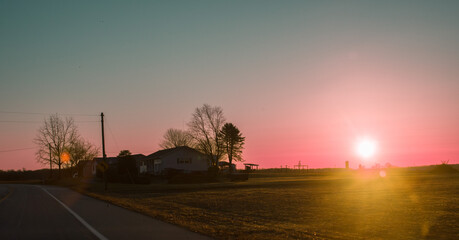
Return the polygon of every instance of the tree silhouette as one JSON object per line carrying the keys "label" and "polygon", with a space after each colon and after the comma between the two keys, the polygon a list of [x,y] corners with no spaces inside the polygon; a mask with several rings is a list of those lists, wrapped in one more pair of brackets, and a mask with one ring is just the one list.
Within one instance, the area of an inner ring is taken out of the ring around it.
{"label": "tree silhouette", "polygon": [[88,160],[92,160],[98,155],[99,149],[89,142],[84,141],[84,140],[80,138],[75,141],[75,142],[71,143],[68,149],[68,150],[70,157],[70,161],[69,163],[71,167],[77,166],[80,161]]}
{"label": "tree silhouette", "polygon": [[196,108],[191,120],[188,124],[190,133],[196,141],[196,145],[197,149],[201,151],[208,156],[211,162],[212,166],[218,166],[218,162],[224,154],[224,150],[222,141],[220,131],[225,121],[222,108],[220,107],[213,107],[205,103],[202,107]]}
{"label": "tree silhouette", "polygon": [[159,145],[161,148],[166,149],[178,147],[185,146],[193,148],[195,147],[194,140],[192,136],[189,132],[178,129],[175,129],[171,128],[167,130],[163,136],[163,140],[162,141]]}
{"label": "tree silhouette", "polygon": [[231,123],[226,123],[222,128],[221,133],[220,131],[223,142],[223,145],[226,153],[228,157],[228,159],[230,166],[230,173],[232,170],[232,160],[238,161],[242,161],[242,152],[245,139],[239,129]]}
{"label": "tree silhouette", "polygon": [[37,144],[39,148],[36,153],[37,161],[43,164],[57,164],[59,168],[59,176],[60,172],[62,163],[62,156],[68,156],[68,151],[70,148],[72,143],[76,142],[79,138],[77,128],[74,122],[73,118],[62,119],[56,114],[54,114],[45,119],[44,123],[39,129],[36,137],[34,140],[35,144]]}
{"label": "tree silhouette", "polygon": [[118,155],[117,157],[124,157],[132,155],[130,151],[128,150],[121,150]]}

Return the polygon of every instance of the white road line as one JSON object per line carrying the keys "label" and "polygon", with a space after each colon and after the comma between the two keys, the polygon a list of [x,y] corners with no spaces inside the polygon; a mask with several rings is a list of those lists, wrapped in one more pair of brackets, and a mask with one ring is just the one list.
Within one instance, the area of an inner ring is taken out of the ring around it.
{"label": "white road line", "polygon": [[45,189],[41,187],[40,188],[53,198],[59,203],[66,209],[79,221],[87,228],[97,237],[101,240],[108,240],[108,238],[107,238],[100,233],[90,225],[82,218],[67,206],[53,195],[50,193]]}

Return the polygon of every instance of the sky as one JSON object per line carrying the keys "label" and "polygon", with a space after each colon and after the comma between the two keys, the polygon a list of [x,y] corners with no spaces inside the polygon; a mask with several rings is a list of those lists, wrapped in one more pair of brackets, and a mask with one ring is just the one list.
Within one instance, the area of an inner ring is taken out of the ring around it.
{"label": "sky", "polygon": [[[260,1],[250,0],[236,1],[11,1],[0,0],[0,169],[35,169],[44,168],[35,159],[36,146],[33,140],[48,114],[58,113],[61,117],[74,117],[83,138],[101,147],[100,112],[106,115],[106,150],[108,156],[116,156],[120,150],[127,149],[134,153],[150,154],[160,149],[158,145],[167,128],[186,129],[194,110],[204,104],[221,107],[228,122],[235,124],[246,138],[244,157],[246,163],[257,163],[262,168],[292,167],[300,161],[310,168],[344,167],[344,162],[349,160],[351,168],[389,163],[396,166],[413,166],[439,164],[443,161],[459,164],[459,13],[459,1]],[[377,143],[377,153],[370,159],[362,159],[355,152],[356,140],[367,137]]]}

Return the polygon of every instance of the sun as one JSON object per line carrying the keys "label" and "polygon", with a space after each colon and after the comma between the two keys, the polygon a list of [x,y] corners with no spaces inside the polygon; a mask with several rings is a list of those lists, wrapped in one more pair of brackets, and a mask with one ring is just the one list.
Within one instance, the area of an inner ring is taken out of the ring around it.
{"label": "sun", "polygon": [[372,157],[376,154],[377,150],[377,145],[376,141],[369,138],[364,138],[357,141],[356,147],[356,151],[357,155],[364,159],[367,159]]}
{"label": "sun", "polygon": [[61,155],[61,161],[64,163],[68,163],[70,160],[70,154],[67,152],[63,152]]}

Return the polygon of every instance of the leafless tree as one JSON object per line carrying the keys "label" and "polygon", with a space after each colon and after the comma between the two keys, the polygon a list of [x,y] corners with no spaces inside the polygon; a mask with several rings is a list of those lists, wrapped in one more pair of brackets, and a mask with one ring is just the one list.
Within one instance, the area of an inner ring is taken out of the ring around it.
{"label": "leafless tree", "polygon": [[222,157],[224,153],[224,149],[223,144],[221,137],[220,131],[222,127],[225,122],[225,118],[221,107],[213,107],[205,103],[202,107],[196,108],[191,120],[188,124],[189,130],[196,142],[197,148],[207,155],[210,159],[213,166],[218,166],[218,162]]}
{"label": "leafless tree", "polygon": [[70,145],[68,148],[68,152],[70,156],[70,160],[68,164],[72,167],[77,166],[77,164],[81,161],[89,160],[93,160],[98,154],[99,153],[99,149],[89,142],[87,142],[80,138],[74,142],[70,143]]}
{"label": "leafless tree", "polygon": [[163,136],[163,139],[159,146],[164,149],[174,148],[176,147],[185,146],[193,148],[195,147],[194,140],[192,136],[189,132],[183,130],[171,128],[167,130]]}
{"label": "leafless tree", "polygon": [[56,114],[54,114],[45,119],[44,123],[39,129],[34,142],[38,145],[39,149],[36,153],[37,161],[43,164],[54,164],[58,165],[60,173],[62,162],[62,156],[68,155],[68,150],[72,144],[78,140],[79,136],[76,125],[75,124],[73,118],[66,118],[65,120],[61,118]]}

